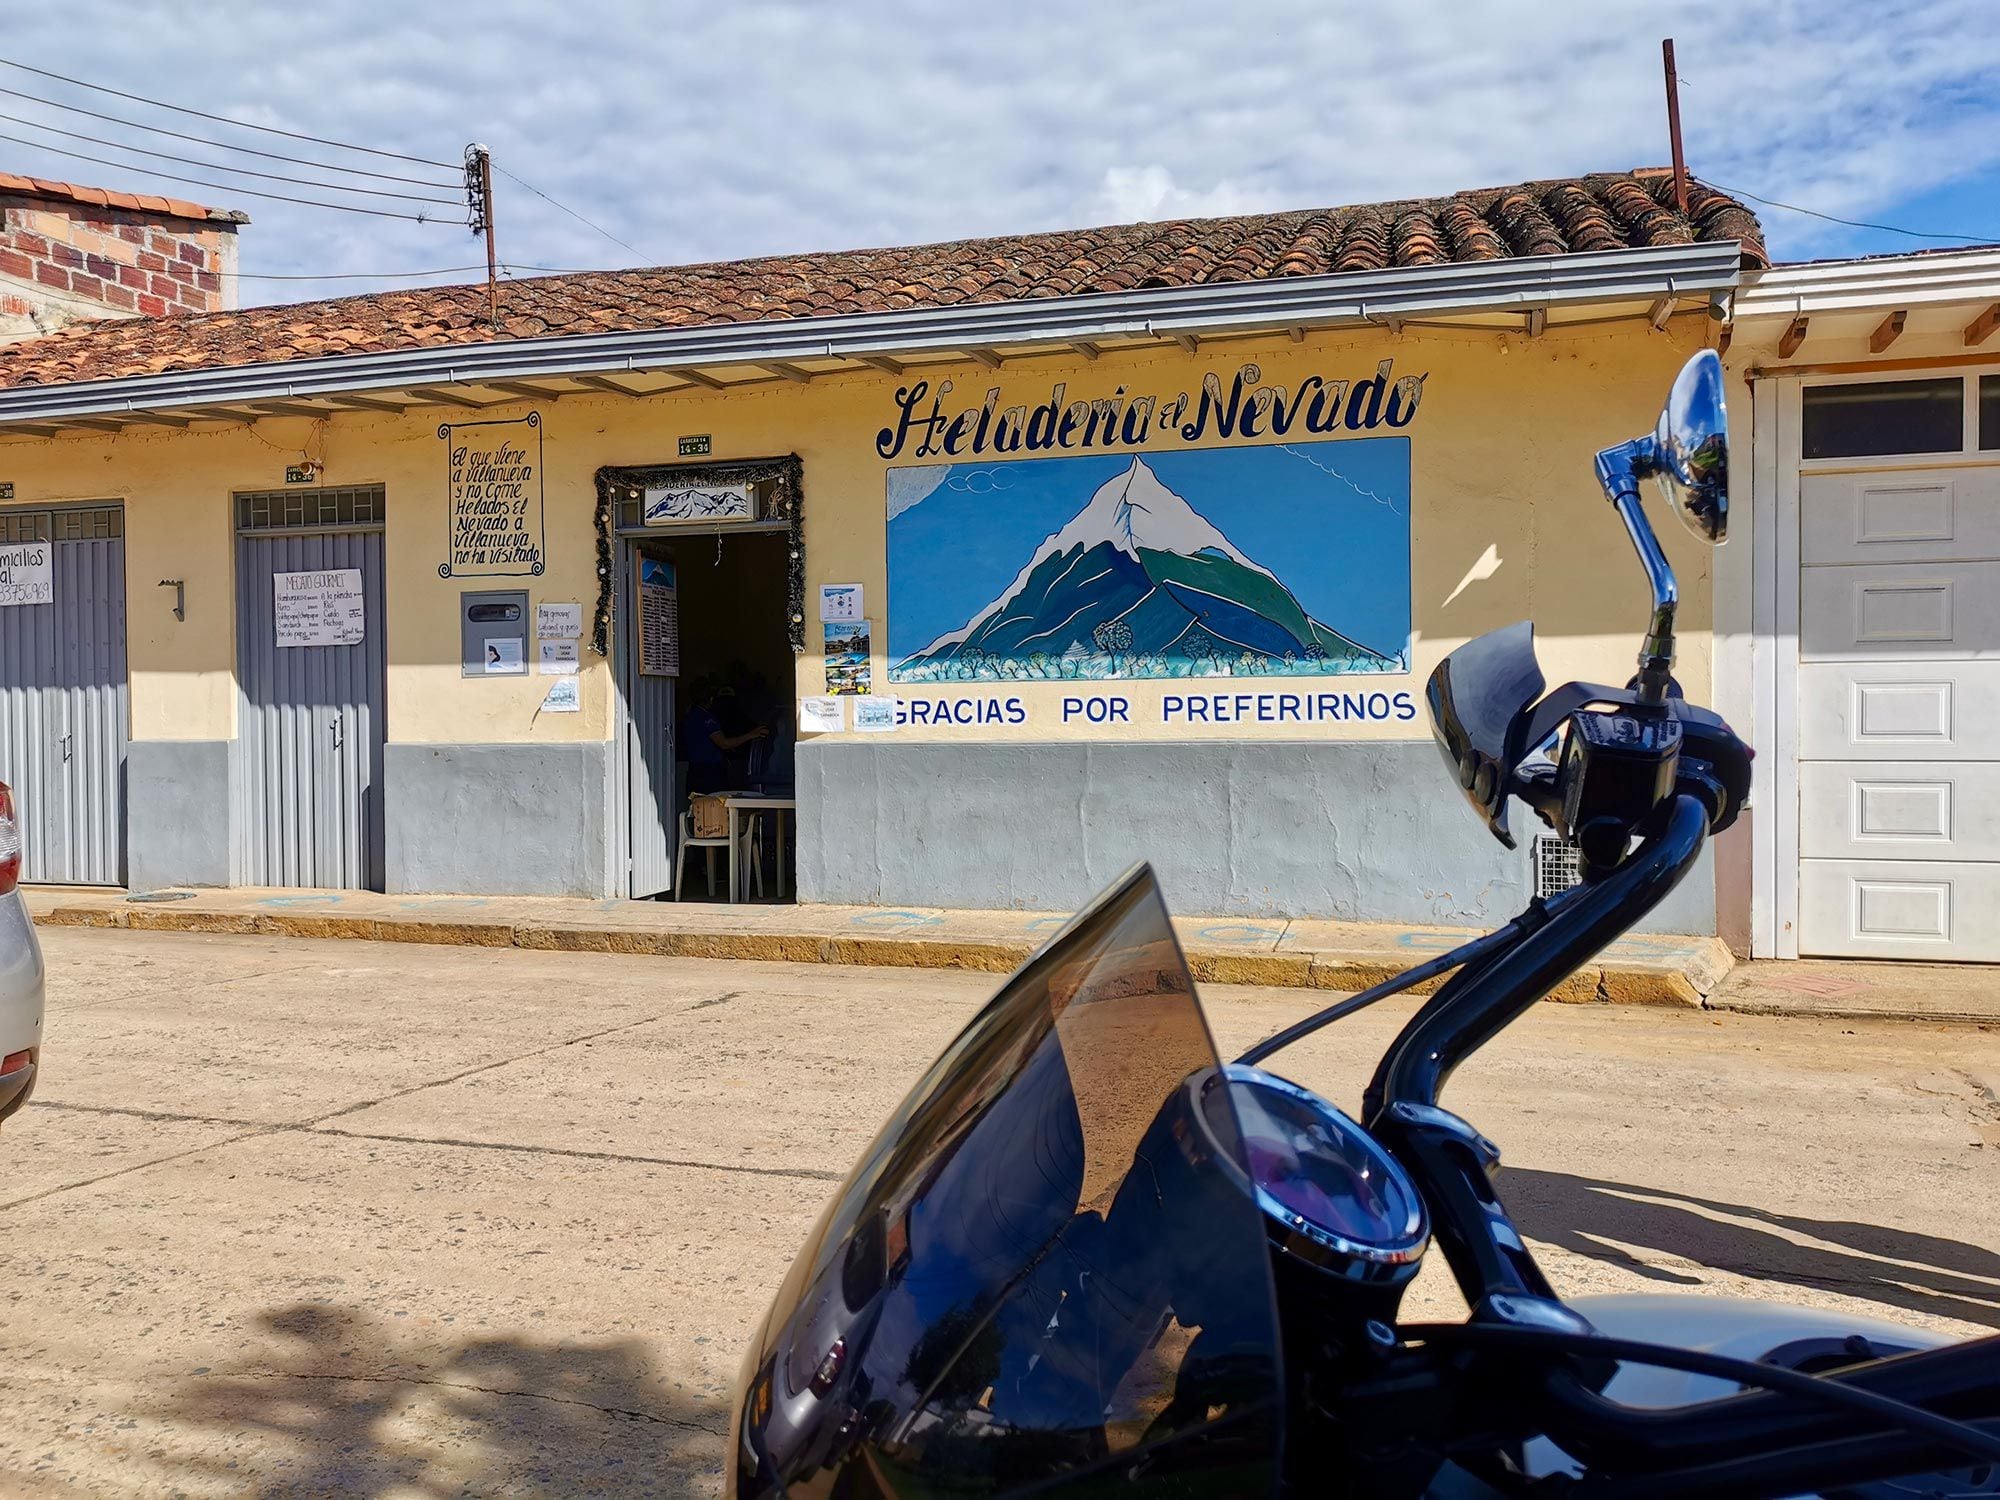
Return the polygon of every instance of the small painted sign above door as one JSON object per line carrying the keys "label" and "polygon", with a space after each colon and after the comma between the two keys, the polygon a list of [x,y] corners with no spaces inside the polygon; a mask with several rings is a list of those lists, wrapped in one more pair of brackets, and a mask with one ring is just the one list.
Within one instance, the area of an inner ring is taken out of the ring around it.
{"label": "small painted sign above door", "polygon": [[645,526],[663,526],[756,519],[753,488],[746,482],[649,487],[645,490],[641,520]]}
{"label": "small painted sign above door", "polygon": [[0,548],[0,607],[53,604],[52,546],[48,541],[31,541]]}
{"label": "small painted sign above door", "polygon": [[304,572],[274,572],[275,618],[275,641],[278,648],[359,644],[365,639],[365,605],[361,570],[355,568]]}

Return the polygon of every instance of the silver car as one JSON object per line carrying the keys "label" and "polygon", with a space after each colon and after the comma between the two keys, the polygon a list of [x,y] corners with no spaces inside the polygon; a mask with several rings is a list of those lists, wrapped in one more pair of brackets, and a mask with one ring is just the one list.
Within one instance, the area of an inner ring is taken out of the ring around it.
{"label": "silver car", "polygon": [[0,781],[0,1122],[22,1107],[33,1093],[41,1054],[45,974],[44,964],[32,922],[18,885],[22,854],[21,832],[10,787]]}

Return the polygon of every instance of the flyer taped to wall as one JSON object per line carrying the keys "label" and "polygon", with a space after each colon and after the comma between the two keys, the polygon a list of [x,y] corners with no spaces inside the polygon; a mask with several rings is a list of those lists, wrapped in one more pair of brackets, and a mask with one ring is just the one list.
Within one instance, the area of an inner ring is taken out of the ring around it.
{"label": "flyer taped to wall", "polygon": [[799,728],[801,734],[839,733],[846,729],[845,701],[840,696],[826,697],[808,697],[800,699]]}
{"label": "flyer taped to wall", "polygon": [[854,728],[860,732],[882,733],[894,731],[897,727],[897,719],[900,702],[897,698],[871,696],[855,699]]}

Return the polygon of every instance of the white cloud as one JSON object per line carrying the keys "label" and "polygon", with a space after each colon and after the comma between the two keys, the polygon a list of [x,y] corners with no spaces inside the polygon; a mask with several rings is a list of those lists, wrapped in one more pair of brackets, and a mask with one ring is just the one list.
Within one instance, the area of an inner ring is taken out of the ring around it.
{"label": "white cloud", "polygon": [[1253,195],[1227,180],[1200,192],[1179,187],[1166,167],[1156,163],[1141,167],[1107,167],[1096,200],[1096,215],[1108,223],[1158,221],[1244,214],[1271,205],[1258,203]]}
{"label": "white cloud", "polygon": [[[1856,217],[1878,218],[1917,194],[2000,169],[2000,9],[1986,0],[1876,0],[1868,6],[1722,0],[1611,0],[1587,7],[1534,0],[1447,0],[1401,9],[1268,0],[1253,9],[1201,0],[1155,0],[1143,9],[1052,0],[942,10],[919,0],[861,0],[839,7],[757,1],[611,0],[557,7],[534,0],[359,0],[306,8],[281,0],[194,7],[168,0],[77,0],[12,16],[5,55],[264,124],[384,147],[440,162],[446,183],[467,140],[486,141],[498,162],[641,249],[637,258],[502,176],[497,217],[502,258],[556,268],[665,262],[961,237],[1148,217],[1331,205],[1666,161],[1658,37],[1677,36],[1690,164],[1715,181]],[[463,227],[344,216],[181,183],[156,187],[249,209],[245,270],[298,274],[477,264],[484,253]],[[4,145],[0,166],[107,185],[143,186],[143,176]],[[1843,231],[1772,212],[1765,221],[1781,254],[1823,253]],[[123,114],[143,108],[12,73],[0,84]],[[252,301],[358,289],[355,283],[245,283]],[[98,129],[10,99],[6,109],[98,134]],[[200,135],[222,127],[156,115]],[[197,157],[204,147],[146,142]]]}

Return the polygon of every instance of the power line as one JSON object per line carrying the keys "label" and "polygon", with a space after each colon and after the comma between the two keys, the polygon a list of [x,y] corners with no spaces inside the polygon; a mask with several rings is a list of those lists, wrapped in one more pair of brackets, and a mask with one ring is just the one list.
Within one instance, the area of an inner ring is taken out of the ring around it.
{"label": "power line", "polygon": [[0,134],[1,140],[62,156],[130,171],[136,170],[147,175],[214,189],[225,194],[262,198],[379,217],[385,217],[423,223],[451,222],[434,215],[416,214],[301,198],[188,177],[68,150],[12,135]]}
{"label": "power line", "polygon": [[149,106],[208,120],[242,130],[251,130],[340,149],[447,170],[456,170],[455,165],[390,151],[357,145],[262,125],[253,124],[92,83],[1,57],[0,65]]}
{"label": "power line", "polygon": [[[325,281],[379,279],[414,279],[437,275],[483,272],[486,268],[483,264],[387,272],[298,273],[214,272],[220,277],[248,280],[287,281]],[[530,272],[547,275],[596,274],[604,268],[561,268],[502,262],[497,268],[508,273]]]}
{"label": "power line", "polygon": [[161,136],[242,154],[356,176],[435,188],[453,188],[457,183],[438,183],[430,180],[351,167],[272,152],[169,129],[0,86],[0,94],[55,109]]}
{"label": "power line", "polygon": [[33,119],[0,112],[0,120],[49,133],[142,156],[299,186],[328,189],[333,191],[455,206],[459,205],[460,200],[413,194],[391,190],[347,185],[312,179],[300,179],[279,174],[232,167],[223,163],[183,157],[47,125]]}
{"label": "power line", "polygon": [[1703,178],[1709,187],[1738,198],[1746,198],[1769,207],[1800,214],[1844,226],[1897,234],[1920,239],[1955,241],[1973,244],[1989,244],[2000,242],[2000,235],[1973,235],[1956,233],[1919,231],[1894,225],[1847,219],[1813,209],[1769,199],[1741,189],[1729,187],[1709,179]]}
{"label": "power line", "polygon": [[510,179],[613,242],[642,259],[647,259],[646,254],[593,221],[527,182],[515,174],[494,163],[494,168]]}

